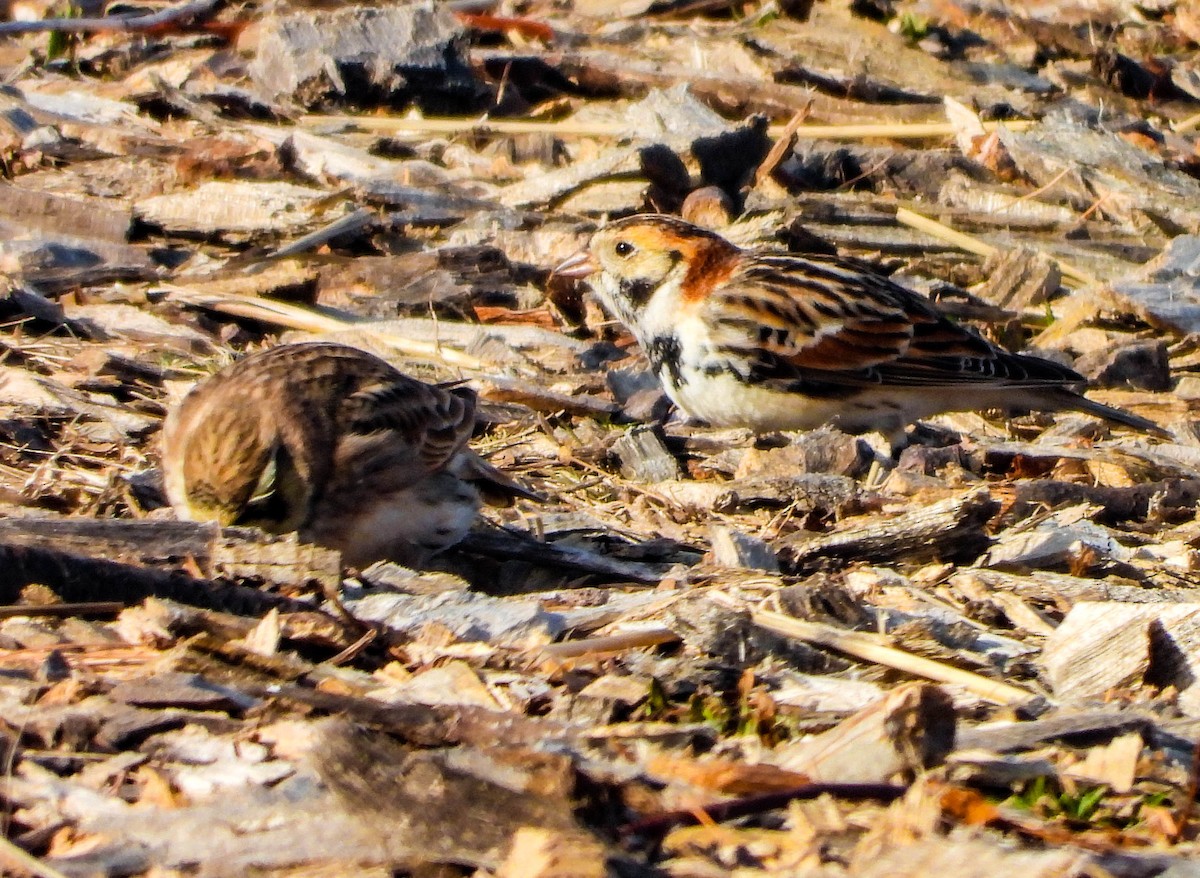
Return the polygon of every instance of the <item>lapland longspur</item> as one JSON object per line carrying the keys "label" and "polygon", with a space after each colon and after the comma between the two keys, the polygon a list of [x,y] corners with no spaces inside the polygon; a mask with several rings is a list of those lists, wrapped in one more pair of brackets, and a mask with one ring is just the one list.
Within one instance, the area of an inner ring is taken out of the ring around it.
{"label": "lapland longspur", "polygon": [[247,357],[200,383],[169,414],[163,428],[162,465],[167,496],[180,518],[259,527],[274,534],[297,530],[302,539],[340,550],[345,564],[359,567],[384,557],[416,565],[464,538],[480,510],[479,482],[491,496],[528,493],[466,448],[475,424],[476,394],[466,386],[432,386],[404,375],[380,358],[351,347],[326,342],[282,345]]}
{"label": "lapland longspur", "polygon": [[741,249],[714,233],[667,215],[639,215],[616,221],[594,235],[587,249],[554,269],[558,275],[588,279],[608,309],[630,329],[646,353],[671,399],[687,414],[716,426],[742,426],[756,431],[805,430],[829,423],[849,432],[881,431],[898,447],[911,422],[942,412],[992,408],[1083,411],[1142,431],[1164,433],[1149,420],[1090,400],[1079,393],[1086,380],[1068,367],[1034,356],[1009,353],[941,314],[928,299],[883,276],[836,257],[791,255]]}

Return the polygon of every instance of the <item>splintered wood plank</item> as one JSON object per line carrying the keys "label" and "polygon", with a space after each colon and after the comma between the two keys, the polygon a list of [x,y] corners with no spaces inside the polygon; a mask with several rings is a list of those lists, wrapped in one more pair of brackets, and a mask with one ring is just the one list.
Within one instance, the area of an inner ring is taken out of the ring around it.
{"label": "splintered wood plank", "polygon": [[177,565],[187,560],[212,574],[233,577],[262,577],[268,582],[293,584],[314,581],[335,589],[340,581],[341,568],[338,553],[312,544],[301,543],[294,535],[270,536],[254,529],[230,528],[223,530],[213,523],[152,520],[41,518],[0,519],[0,545],[15,547],[52,544],[60,551],[138,565]]}
{"label": "splintered wood plank", "polygon": [[1053,850],[1010,850],[982,840],[950,839],[939,836],[906,845],[898,845],[855,862],[848,874],[854,878],[927,878],[941,875],[959,878],[995,878],[1002,875],[1018,875],[1022,878],[1060,878],[1093,874],[1097,867],[1088,853],[1066,847]]}
{"label": "splintered wood plank", "polygon": [[67,236],[74,238],[90,238],[113,243],[125,243],[134,217],[131,205],[118,199],[105,199],[73,194],[59,194],[0,182],[0,221],[18,222],[27,235],[37,233],[48,238]]}
{"label": "splintered wood plank", "polygon": [[[11,529],[0,540],[0,568],[5,574],[0,580],[0,603],[17,603],[24,587],[31,584],[44,585],[66,602],[84,602],[118,600],[132,605],[152,596],[167,597],[189,604],[250,615],[260,615],[274,607],[295,611],[310,611],[312,605],[244,586],[195,578],[177,570],[165,570],[108,560],[96,541],[82,540],[69,550],[53,545],[49,534],[19,533],[12,525],[19,525],[21,518],[4,521]],[[320,578],[305,568],[299,582]]]}
{"label": "splintered wood plank", "polygon": [[1066,700],[1083,700],[1102,696],[1110,690],[1135,689],[1146,683],[1158,686],[1174,685],[1179,691],[1178,707],[1189,716],[1200,716],[1200,608],[1194,604],[1133,604],[1115,602],[1083,602],[1076,605],[1046,642],[1041,659],[1056,697]]}
{"label": "splintered wood plank", "polygon": [[204,237],[227,236],[236,239],[288,234],[305,230],[322,222],[320,206],[329,197],[327,192],[290,183],[276,182],[209,181],[193,189],[141,199],[135,203],[135,214],[140,221],[173,233]]}
{"label": "splintered wood plank", "polygon": [[991,540],[985,529],[988,521],[1001,507],[987,489],[977,489],[968,493],[882,521],[875,517],[847,520],[832,533],[823,535],[803,533],[782,540],[777,549],[780,562],[785,571],[801,571],[817,565],[823,558],[859,561],[922,561],[942,559],[972,560],[984,550]]}
{"label": "splintered wood plank", "polygon": [[781,767],[807,776],[814,782],[881,782],[903,773],[916,773],[940,763],[953,747],[956,723],[955,710],[948,694],[936,686],[919,683],[899,687],[823,734],[777,748],[771,758]]}
{"label": "splintered wood plank", "polygon": [[447,8],[412,4],[373,8],[353,5],[338,9],[302,10],[270,17],[263,23],[256,54],[249,71],[260,91],[274,98],[284,98],[312,106],[338,99],[371,104],[379,101],[400,103],[407,99],[432,100],[436,92],[465,93],[473,86],[465,61],[466,33]]}

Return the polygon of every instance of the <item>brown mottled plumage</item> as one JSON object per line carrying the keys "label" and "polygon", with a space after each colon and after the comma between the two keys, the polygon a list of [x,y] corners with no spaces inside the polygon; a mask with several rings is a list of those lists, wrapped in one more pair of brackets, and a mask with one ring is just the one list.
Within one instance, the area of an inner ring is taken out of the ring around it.
{"label": "brown mottled plumage", "polygon": [[641,215],[618,220],[595,234],[587,250],[555,269],[561,276],[587,277],[604,304],[634,333],[672,400],[688,414],[717,426],[742,426],[758,431],[810,429],[829,423],[851,432],[880,431],[900,445],[908,423],[940,412],[992,408],[1078,410],[1147,432],[1164,433],[1149,420],[1090,400],[1078,393],[1086,379],[1067,367],[1039,357],[1010,353],[941,314],[928,299],[855,263],[835,258],[743,250],[716,234],[671,216]]}
{"label": "brown mottled plumage", "polygon": [[245,358],[197,385],[166,419],[163,432],[163,474],[168,497],[180,518],[257,526],[274,533],[298,531],[301,538],[340,550],[347,565],[360,566],[385,557],[415,564],[463,539],[475,518],[481,501],[474,481],[490,482],[501,494],[528,494],[466,448],[475,424],[476,394],[468,388],[433,386],[405,376],[382,359],[352,347],[328,343],[283,345]]}

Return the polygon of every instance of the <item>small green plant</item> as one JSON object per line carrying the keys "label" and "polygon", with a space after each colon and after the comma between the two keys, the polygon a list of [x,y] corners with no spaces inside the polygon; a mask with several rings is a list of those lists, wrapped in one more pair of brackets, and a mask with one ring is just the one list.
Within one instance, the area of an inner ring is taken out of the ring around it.
{"label": "small green plant", "polygon": [[1065,793],[1058,799],[1063,812],[1067,817],[1084,822],[1090,821],[1094,817],[1099,806],[1107,792],[1107,788],[1103,786],[1097,786],[1073,796]]}
{"label": "small green plant", "polygon": [[[46,52],[46,61],[51,62],[65,57],[73,71],[77,69],[76,56],[79,43],[79,38],[77,34],[60,31],[52,31],[49,35]],[[52,17],[72,19],[82,17],[82,11],[80,7],[70,0],[53,8],[51,12]]]}
{"label": "small green plant", "polygon": [[648,720],[661,720],[666,718],[671,705],[665,689],[657,678],[651,678],[648,688],[647,695],[638,712],[641,717]]}
{"label": "small green plant", "polygon": [[1089,823],[1096,815],[1099,807],[1109,790],[1103,785],[1075,791],[1065,789],[1051,778],[1039,776],[1027,784],[1024,789],[1009,798],[1006,804],[1026,810],[1047,818],[1059,817]]}
{"label": "small green plant", "polygon": [[929,19],[925,16],[910,12],[905,12],[900,16],[897,28],[900,35],[913,42],[917,42],[929,35]]}

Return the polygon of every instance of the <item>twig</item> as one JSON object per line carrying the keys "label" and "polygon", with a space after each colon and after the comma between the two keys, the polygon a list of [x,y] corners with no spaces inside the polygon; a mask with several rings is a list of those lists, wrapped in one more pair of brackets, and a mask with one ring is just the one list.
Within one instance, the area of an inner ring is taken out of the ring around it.
{"label": "twig", "polygon": [[696,808],[671,811],[626,824],[618,830],[621,836],[655,836],[663,834],[676,826],[697,824],[705,820],[726,821],[781,808],[793,801],[813,799],[825,794],[850,799],[879,799],[885,801],[895,800],[906,792],[906,788],[900,785],[881,783],[843,783],[829,782],[807,784],[788,790],[744,797]]}
{"label": "twig", "polygon": [[[902,224],[950,243],[968,252],[985,257],[995,252],[997,248],[975,237],[956,230],[949,226],[905,208],[898,208],[896,214],[896,220]],[[1099,282],[1094,277],[1081,270],[1061,261],[1056,260],[1062,275],[1083,284],[1092,285]]]}
{"label": "twig", "polygon": [[119,613],[127,607],[125,603],[114,601],[99,601],[95,602],[80,602],[39,605],[16,605],[0,607],[0,619],[24,616],[31,617],[89,615],[113,615]]}
{"label": "twig", "polygon": [[[364,649],[380,636],[380,631],[376,628],[370,628],[353,643],[331,658],[327,659],[325,663],[331,666],[339,666],[352,660]],[[360,621],[349,615],[338,601],[339,608],[347,617],[355,623],[361,625]]]}
{"label": "twig", "polygon": [[128,16],[123,15],[92,18],[55,18],[32,21],[10,21],[0,23],[0,35],[15,35],[45,32],[78,33],[93,32],[145,32],[155,30],[187,20],[209,15],[219,7],[224,0],[192,0],[177,6],[168,8],[152,14]]}
{"label": "twig", "polygon": [[801,107],[787,124],[756,171],[753,187],[758,188],[769,178],[787,153],[793,148],[797,138],[797,132],[803,122],[810,115],[812,104],[811,100]]}
{"label": "twig", "polygon": [[[478,118],[450,118],[374,117],[336,114],[326,115],[311,114],[300,117],[297,124],[303,127],[314,128],[335,125],[352,125],[366,130],[397,134],[403,132],[427,134],[459,134],[472,132],[514,135],[518,134],[545,133],[558,136],[619,137],[632,135],[628,125],[621,123],[592,122],[584,123],[569,119],[552,122],[524,120]],[[796,137],[825,139],[852,140],[879,138],[904,140],[937,138],[954,135],[954,128],[949,122],[917,123],[832,125],[800,125],[795,130]],[[1025,130],[1036,123],[1018,120],[1003,123],[1008,130]],[[789,130],[787,124],[771,126],[768,130],[770,136],[779,138]],[[1002,123],[988,122],[983,124],[986,130],[994,130]]]}
{"label": "twig", "polygon": [[401,354],[429,359],[449,365],[483,372],[487,370],[486,364],[481,360],[468,354],[433,343],[399,337],[370,327],[370,323],[333,316],[299,306],[267,298],[228,293],[200,292],[170,285],[160,287],[172,300],[230,315],[314,333],[348,331],[358,331]]}
{"label": "twig", "polygon": [[608,636],[587,638],[542,646],[536,649],[538,656],[559,659],[575,658],[591,654],[620,652],[627,650],[676,642],[680,640],[680,636],[668,628],[659,626],[647,629]]}
{"label": "twig", "polygon": [[262,262],[287,258],[318,247],[341,235],[358,231],[369,226],[377,220],[377,214],[373,211],[365,208],[361,208],[338,219],[322,228],[301,237],[267,254],[256,261]]}
{"label": "twig", "polygon": [[[750,608],[751,619],[757,625],[778,634],[799,639],[809,643],[832,648],[851,656],[939,682],[958,685],[980,697],[998,704],[1017,704],[1026,702],[1035,697],[1033,693],[1001,682],[994,681],[978,674],[915,655],[882,643],[874,636],[799,619],[774,611]],[[741,608],[741,604],[729,596],[715,591],[710,598],[726,606]]]}
{"label": "twig", "polygon": [[7,874],[10,869],[19,874],[31,875],[35,878],[68,878],[65,874],[34,857],[6,838],[0,835],[0,863],[5,865],[3,871]]}

